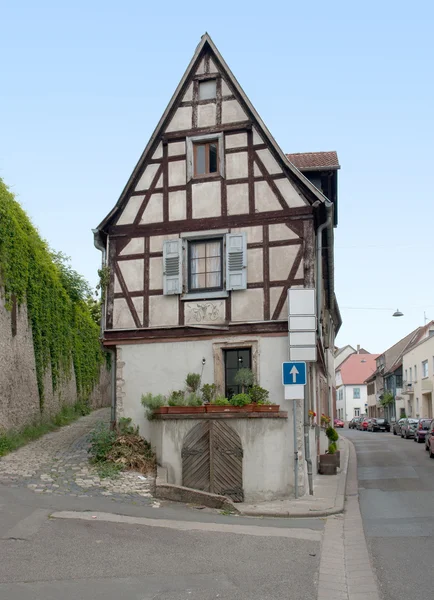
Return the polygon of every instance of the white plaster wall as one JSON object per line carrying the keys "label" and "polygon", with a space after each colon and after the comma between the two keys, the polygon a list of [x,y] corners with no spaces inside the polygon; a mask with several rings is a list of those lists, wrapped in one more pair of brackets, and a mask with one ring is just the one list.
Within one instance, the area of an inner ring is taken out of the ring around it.
{"label": "white plaster wall", "polygon": [[257,154],[260,159],[270,174],[279,174],[283,172],[281,168],[271,153],[267,148],[262,150],[257,150]]}
{"label": "white plaster wall", "polygon": [[186,160],[178,160],[169,163],[169,186],[173,186],[184,185],[186,184]]}
{"label": "white plaster wall", "polygon": [[196,183],[192,185],[192,210],[193,218],[201,218],[217,216],[221,216],[221,186],[220,181],[210,181],[212,182]]}
{"label": "white plaster wall", "polygon": [[153,164],[148,165],[142,175],[135,189],[136,191],[147,190],[151,185],[157,171],[159,167],[159,164]]}
{"label": "white plaster wall", "polygon": [[232,321],[235,322],[242,321],[246,322],[253,321],[260,321],[264,319],[263,310],[263,289],[248,289],[233,293],[231,297],[232,305]]}
{"label": "white plaster wall", "polygon": [[157,223],[163,221],[163,195],[160,193],[154,193],[151,197],[142,216],[140,223],[142,224],[151,223]]}
{"label": "white plaster wall", "polygon": [[163,154],[162,142],[160,142],[157,147],[153,155],[152,154],[152,159],[158,159],[162,158]]}
{"label": "white plaster wall", "polygon": [[170,192],[169,195],[169,220],[184,220],[186,217],[186,192],[181,190],[182,191]]}
{"label": "white plaster wall", "polygon": [[125,255],[135,254],[139,254],[144,252],[144,238],[138,237],[136,238],[132,238],[119,254],[122,256]]}
{"label": "white plaster wall", "polygon": [[117,225],[123,225],[128,224],[132,224],[142,203],[145,196],[131,196],[122,212],[119,217],[117,221]]}
{"label": "white plaster wall", "polygon": [[191,101],[193,98],[193,84],[191,83],[188,87],[183,97],[183,101]]}
{"label": "white plaster wall", "polygon": [[249,197],[248,184],[236,184],[227,186],[227,209],[229,215],[238,214],[244,214],[249,212]]}
{"label": "white plaster wall", "polygon": [[296,189],[292,185],[288,179],[276,179],[275,182],[287,203],[290,208],[305,206],[307,203],[298,193]]}
{"label": "white plaster wall", "polygon": [[258,249],[248,249],[247,254],[247,279],[248,283],[252,283],[259,282],[263,281],[263,252],[262,247]]}
{"label": "white plaster wall", "polygon": [[270,279],[278,281],[287,279],[293,265],[296,256],[299,250],[299,246],[285,246],[281,247],[276,247],[270,248]]}
{"label": "white plaster wall", "polygon": [[186,151],[185,144],[184,140],[179,142],[173,142],[168,144],[168,156],[184,155]]}
{"label": "white plaster wall", "polygon": [[247,120],[247,116],[238,101],[234,100],[228,100],[222,102],[222,123],[227,123],[243,121]]}
{"label": "white plaster wall", "polygon": [[278,200],[276,196],[266,181],[260,181],[254,183],[255,189],[255,208],[257,212],[273,211],[278,210],[282,210],[282,207]]}
{"label": "white plaster wall", "polygon": [[150,257],[149,282],[149,286],[151,290],[159,289],[159,290],[163,289],[163,259],[160,257]]}
{"label": "white plaster wall", "polygon": [[179,238],[179,234],[172,233],[174,234],[170,234],[161,236],[151,236],[150,239],[150,252],[162,252],[163,248],[163,243],[165,240]]}
{"label": "white plaster wall", "polygon": [[169,394],[172,390],[182,389],[188,372],[202,373],[202,358],[206,360],[202,375],[202,383],[214,383],[213,343],[228,342],[232,343],[259,340],[259,384],[270,392],[270,398],[275,402],[283,402],[283,389],[281,381],[281,363],[288,358],[287,336],[277,337],[260,337],[247,335],[234,337],[217,336],[207,340],[169,342],[123,345],[122,350],[124,393],[123,403],[124,416],[131,417],[134,423],[138,425],[143,435],[149,438],[150,433],[149,422],[145,419],[144,410],[141,404],[141,395],[149,392],[156,394]]}
{"label": "white plaster wall", "polygon": [[144,259],[134,259],[132,260],[119,261],[118,264],[120,270],[124,278],[126,286],[129,291],[139,291],[143,290],[144,280]]}
{"label": "white plaster wall", "polygon": [[296,239],[300,237],[290,229],[284,224],[273,224],[269,226],[269,237],[270,241],[275,241]]}
{"label": "white plaster wall", "polygon": [[113,329],[124,329],[135,328],[135,324],[130,310],[125,299],[123,298],[115,298],[113,302]]}
{"label": "white plaster wall", "polygon": [[[344,388],[343,401],[337,401],[337,408],[342,408],[344,411],[344,420],[349,421],[355,416],[354,411],[355,408],[360,408],[360,415],[367,414],[367,407],[364,406],[368,402],[367,387],[366,385],[345,385]],[[360,399],[353,399],[353,387],[360,388]]]}
{"label": "white plaster wall", "polygon": [[235,153],[226,155],[226,178],[229,180],[248,176],[248,156],[247,152],[239,152]]}
{"label": "white plaster wall", "polygon": [[192,126],[192,107],[179,107],[176,111],[173,117],[166,130],[168,132],[190,129]]}
{"label": "white plaster wall", "polygon": [[[225,422],[236,431],[240,437],[243,450],[243,487],[246,502],[253,502],[271,500],[290,495],[293,488],[293,472],[288,467],[291,443],[288,427],[288,421],[284,419],[263,419],[233,419]],[[188,432],[201,421],[197,420],[167,420],[153,423],[151,427],[151,442],[156,450],[159,463],[167,469],[169,483],[182,486],[182,460],[181,453],[184,440]]]}
{"label": "white plaster wall", "polygon": [[245,232],[247,235],[247,243],[258,243],[263,241],[263,228],[260,226],[253,226],[255,227],[235,228],[231,228],[231,232],[235,233],[240,232]]}
{"label": "white plaster wall", "polygon": [[[272,318],[273,315],[282,292],[284,288],[279,286],[280,287],[270,287],[270,313]],[[286,320],[288,319],[288,315],[287,294],[285,300],[281,313],[277,317],[277,319]]]}
{"label": "white plaster wall", "polygon": [[149,296],[149,315],[150,327],[178,325],[178,296]]}
{"label": "white plaster wall", "polygon": [[232,148],[245,147],[247,146],[247,133],[238,133],[236,134],[226,134],[225,139],[225,145],[228,149]]}
{"label": "white plaster wall", "polygon": [[225,80],[222,77],[222,96],[225,96],[233,94],[229,87]]}
{"label": "white plaster wall", "polygon": [[258,145],[263,143],[263,141],[256,128],[254,126],[253,128],[253,143],[254,145]]}
{"label": "white plaster wall", "polygon": [[211,104],[198,105],[198,127],[202,127],[215,126],[216,124],[216,104],[213,103]]}

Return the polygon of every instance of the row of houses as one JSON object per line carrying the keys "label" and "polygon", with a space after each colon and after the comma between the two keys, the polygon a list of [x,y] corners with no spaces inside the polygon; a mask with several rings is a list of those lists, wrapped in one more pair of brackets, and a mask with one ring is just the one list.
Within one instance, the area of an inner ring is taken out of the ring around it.
{"label": "row of houses", "polygon": [[355,350],[350,346],[337,350],[335,354],[336,382],[336,416],[347,421],[359,415],[366,414],[370,417],[385,417],[392,421],[405,416],[419,418],[425,417],[432,418],[434,414],[433,400],[434,378],[434,320],[422,326],[418,327],[381,354],[371,354],[359,349]]}

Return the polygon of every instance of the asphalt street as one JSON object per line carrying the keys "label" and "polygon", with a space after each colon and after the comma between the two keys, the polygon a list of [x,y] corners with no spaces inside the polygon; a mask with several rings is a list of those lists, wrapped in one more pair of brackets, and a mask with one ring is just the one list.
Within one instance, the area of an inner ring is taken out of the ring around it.
{"label": "asphalt street", "polygon": [[[324,523],[324,519],[258,519],[221,515],[214,511],[207,512],[169,503],[157,508],[115,503],[108,498],[75,498],[38,495],[21,487],[0,486],[0,598],[11,600],[119,600],[208,600],[216,598],[223,600],[316,600],[320,555],[320,544]],[[115,512],[130,516],[116,523]],[[77,516],[60,513],[55,511],[76,511]]]}
{"label": "asphalt street", "polygon": [[345,429],[341,432],[355,445],[357,455],[359,496],[362,519],[372,563],[377,576],[382,596],[386,600],[407,600],[411,598],[433,598],[434,534],[434,460],[430,459],[422,444],[395,436],[391,433],[363,432]]}

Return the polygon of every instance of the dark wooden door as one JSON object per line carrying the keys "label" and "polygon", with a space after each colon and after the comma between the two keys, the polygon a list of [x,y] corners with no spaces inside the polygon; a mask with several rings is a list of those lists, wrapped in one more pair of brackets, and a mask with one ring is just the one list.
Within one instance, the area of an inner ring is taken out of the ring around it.
{"label": "dark wooden door", "polygon": [[244,501],[242,474],[242,468],[243,452],[240,438],[236,431],[222,420],[204,421],[196,425],[186,436],[182,451],[183,485],[192,488],[227,496],[236,502]]}

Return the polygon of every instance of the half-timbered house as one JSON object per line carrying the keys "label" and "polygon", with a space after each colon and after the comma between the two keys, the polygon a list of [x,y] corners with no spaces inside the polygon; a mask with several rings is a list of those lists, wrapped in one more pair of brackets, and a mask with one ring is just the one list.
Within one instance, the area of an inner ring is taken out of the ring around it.
{"label": "half-timbered house", "polygon": [[[150,424],[146,422],[140,401],[142,393],[165,393],[182,388],[187,372],[201,373],[203,382],[216,383],[224,394],[234,393],[233,372],[241,365],[253,369],[261,386],[269,390],[273,400],[282,401],[281,362],[288,359],[288,318],[287,297],[288,289],[319,286],[318,363],[311,393],[316,408],[326,413],[332,384],[334,333],[340,322],[333,287],[333,213],[337,190],[331,186],[323,191],[299,170],[280,149],[209,36],[205,34],[176,90],[113,210],[94,231],[96,246],[101,249],[110,275],[103,322],[103,343],[116,351],[117,378],[116,399],[118,414],[130,416],[148,436]],[[313,170],[329,173],[340,165],[315,165]]]}

